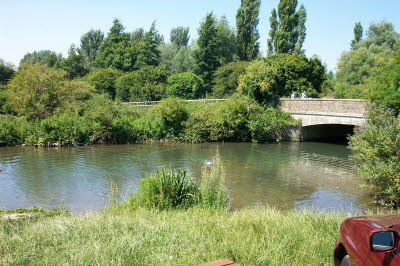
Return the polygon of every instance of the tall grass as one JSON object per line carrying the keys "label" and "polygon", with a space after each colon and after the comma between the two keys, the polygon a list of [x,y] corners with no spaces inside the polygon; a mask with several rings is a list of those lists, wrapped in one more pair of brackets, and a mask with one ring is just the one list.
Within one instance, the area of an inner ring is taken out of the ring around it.
{"label": "tall grass", "polygon": [[228,196],[227,189],[225,185],[225,173],[223,163],[219,153],[218,148],[216,154],[213,158],[212,161],[204,165],[202,170],[201,179],[200,191],[201,197],[201,204],[203,207],[220,208],[228,208]]}
{"label": "tall grass", "polygon": [[194,183],[186,171],[178,170],[169,170],[161,169],[154,174],[146,176],[146,177],[140,180],[138,192],[133,198],[138,206],[161,209],[161,210],[166,209],[187,208],[197,204],[199,196],[199,190],[198,185]]}
{"label": "tall grass", "polygon": [[249,209],[232,212],[228,212],[211,209],[192,208],[187,210],[178,210],[162,211],[139,208],[135,210],[112,210],[80,216],[46,218],[35,221],[8,221],[0,220],[0,265],[176,265],[194,265],[228,257],[241,265],[333,265],[333,247],[339,226],[345,217],[339,214],[316,214],[310,211],[282,211],[265,208]]}

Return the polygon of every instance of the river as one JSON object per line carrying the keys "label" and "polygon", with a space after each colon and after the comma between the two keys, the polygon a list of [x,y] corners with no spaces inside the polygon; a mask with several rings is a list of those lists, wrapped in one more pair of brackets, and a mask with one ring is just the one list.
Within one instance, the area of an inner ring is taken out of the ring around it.
{"label": "river", "polygon": [[205,161],[211,159],[218,146],[225,166],[226,174],[226,183],[230,193],[232,208],[237,209],[248,206],[265,205],[287,209],[298,209],[309,208],[327,211],[336,211],[355,212],[362,211],[372,206],[372,199],[359,189],[354,170],[349,160],[350,152],[345,145],[306,142],[304,143],[260,144],[244,143],[221,143],[189,144],[183,143],[112,145],[97,145],[73,148],[36,148],[6,147],[0,148],[0,208],[6,209],[39,206],[45,207],[62,205],[75,213],[84,213],[89,211],[102,209],[114,199],[120,200],[128,196],[137,189],[139,178],[146,174],[164,166],[173,168],[186,169],[197,181],[200,177],[201,169]]}

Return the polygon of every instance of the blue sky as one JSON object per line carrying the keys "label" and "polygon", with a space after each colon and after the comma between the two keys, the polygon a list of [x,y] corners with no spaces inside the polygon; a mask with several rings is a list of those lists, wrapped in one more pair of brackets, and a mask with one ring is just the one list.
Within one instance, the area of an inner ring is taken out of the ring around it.
{"label": "blue sky", "polygon": [[[120,18],[128,31],[132,31],[139,27],[149,28],[153,20],[157,20],[157,28],[168,41],[170,28],[180,25],[190,27],[192,39],[197,37],[197,27],[207,12],[212,11],[218,16],[226,15],[231,25],[235,25],[235,16],[241,0],[167,0],[149,0],[145,1],[131,0],[98,1],[71,0],[67,1],[55,0],[0,0],[0,58],[17,65],[25,53],[37,50],[48,49],[65,54],[72,43],[79,44],[80,36],[92,28],[107,32],[111,25],[113,18]],[[361,21],[365,29],[373,22],[378,22],[384,19],[393,23],[397,31],[400,31],[399,0],[337,0],[333,1],[321,0],[298,0],[306,6],[308,15],[307,28],[307,37],[304,47],[308,56],[317,55],[333,70],[342,51],[349,49],[349,44],[353,37],[353,27],[356,21]],[[260,40],[262,51],[266,53],[269,27],[269,17],[272,8],[277,6],[279,0],[262,0],[259,29],[261,36]]]}

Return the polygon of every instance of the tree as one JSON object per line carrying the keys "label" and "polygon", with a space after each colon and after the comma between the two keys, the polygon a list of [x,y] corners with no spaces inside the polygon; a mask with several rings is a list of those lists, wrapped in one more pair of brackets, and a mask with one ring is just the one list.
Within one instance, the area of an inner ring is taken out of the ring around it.
{"label": "tree", "polygon": [[189,46],[185,47],[181,47],[176,55],[173,59],[171,63],[171,69],[172,73],[195,72],[196,62],[194,58],[194,54],[193,49]]}
{"label": "tree", "polygon": [[62,55],[49,50],[42,50],[40,51],[35,51],[32,53],[28,53],[22,58],[20,62],[20,66],[26,64],[33,65],[38,63],[41,64],[45,65],[49,67],[57,67],[62,59]]}
{"label": "tree", "polygon": [[309,59],[303,55],[292,54],[277,54],[268,56],[264,61],[256,61],[248,67],[245,74],[240,78],[238,90],[254,98],[261,103],[267,103],[275,98],[275,96],[284,96],[288,97],[293,92],[301,93],[306,90],[308,95],[316,98],[321,91],[322,85],[326,79],[325,69],[318,58],[313,58]]}
{"label": "tree", "polygon": [[248,62],[240,61],[238,62],[232,62],[225,65],[219,68],[215,72],[213,76],[213,84],[212,92],[213,96],[219,98],[223,98],[232,95],[237,89],[239,81],[240,76],[246,73],[246,70],[250,63]]}
{"label": "tree", "polygon": [[3,84],[7,83],[12,77],[15,71],[15,67],[10,63],[5,62],[4,60],[0,58],[0,85]]}
{"label": "tree", "polygon": [[67,78],[67,73],[63,71],[52,68],[39,64],[33,65],[25,65],[20,68],[13,79],[8,84],[6,93],[8,104],[12,110],[19,115],[24,116],[29,119],[46,118],[54,114],[57,108],[69,106],[75,101],[80,102],[87,99],[92,94],[93,88],[88,84],[84,82],[74,80],[72,81]]}
{"label": "tree", "polygon": [[259,9],[260,11],[261,0],[241,0],[241,5],[238,10],[236,15],[237,37],[237,46],[239,59],[242,61],[250,61],[256,59],[259,53],[259,35],[257,27],[259,22]]}
{"label": "tree", "polygon": [[85,67],[85,59],[83,55],[78,53],[77,52],[77,48],[73,45],[69,48],[68,57],[61,60],[59,69],[60,68],[67,72],[69,76],[70,80],[71,79],[82,77],[89,73],[89,69]]}
{"label": "tree", "polygon": [[296,0],[280,0],[278,6],[278,10],[273,9],[271,13],[270,22],[271,28],[269,33],[270,37],[268,40],[268,53],[271,54],[277,53],[299,54],[303,54],[304,52],[302,48],[306,35],[306,30],[305,23],[307,18],[306,9],[302,4],[296,12],[298,1]]}
{"label": "tree", "polygon": [[96,58],[96,66],[100,68],[111,68],[124,71],[131,71],[134,69],[136,57],[134,56],[131,48],[130,39],[130,34],[126,33],[124,27],[119,19],[114,19],[113,24],[107,36],[104,40],[100,47],[100,49]]}
{"label": "tree", "polygon": [[197,43],[198,48],[194,52],[194,57],[196,61],[196,74],[200,76],[205,82],[207,87],[210,83],[212,79],[213,72],[218,68],[220,64],[219,62],[218,51],[220,43],[218,42],[217,33],[216,21],[215,17],[212,13],[208,13],[205,19],[201,24],[198,32],[199,36]]}
{"label": "tree", "polygon": [[124,75],[120,77],[116,80],[116,100],[124,102],[129,101],[153,101],[160,100],[164,93],[164,89],[167,81],[168,73],[164,64],[159,66],[146,66],[136,71],[131,72]]}
{"label": "tree", "polygon": [[80,46],[78,50],[79,54],[81,54],[85,59],[88,68],[91,69],[94,67],[94,63],[104,39],[104,33],[99,30],[95,30],[91,29],[91,30],[83,35],[80,40]]}
{"label": "tree", "polygon": [[162,38],[157,31],[155,26],[157,25],[153,22],[149,30],[150,31],[145,32],[142,39],[136,42],[137,46],[137,58],[135,64],[135,69],[138,69],[144,66],[150,65],[155,66],[159,65],[160,59],[160,52],[158,48],[162,40]]}
{"label": "tree", "polygon": [[385,21],[383,21],[375,24],[371,24],[367,32],[367,37],[363,40],[358,43],[355,48],[359,48],[364,47],[368,48],[372,45],[381,46],[386,46],[392,50],[400,50],[400,33],[396,32],[392,23]]}
{"label": "tree", "polygon": [[94,87],[99,93],[111,95],[109,96],[113,99],[114,99],[116,94],[116,81],[122,74],[122,72],[117,70],[111,69],[96,69],[82,79],[86,81]]}
{"label": "tree", "polygon": [[237,57],[236,35],[235,30],[230,27],[226,17],[223,16],[218,20],[216,25],[217,33],[217,39],[220,44],[217,52],[219,59],[219,64],[224,65],[228,63],[233,62]]}
{"label": "tree", "polygon": [[183,46],[188,46],[188,45],[190,38],[189,31],[189,27],[185,27],[179,26],[180,27],[173,28],[170,33],[170,42],[175,45],[179,48]]}
{"label": "tree", "polygon": [[186,99],[197,99],[205,95],[204,86],[204,81],[198,76],[194,74],[189,72],[181,73],[169,77],[167,81],[168,84],[167,89],[167,95],[169,96],[178,97]]}
{"label": "tree", "polygon": [[351,45],[352,49],[353,48],[362,40],[363,34],[363,28],[361,23],[359,22],[358,21],[355,25],[354,30],[354,40],[352,40]]}

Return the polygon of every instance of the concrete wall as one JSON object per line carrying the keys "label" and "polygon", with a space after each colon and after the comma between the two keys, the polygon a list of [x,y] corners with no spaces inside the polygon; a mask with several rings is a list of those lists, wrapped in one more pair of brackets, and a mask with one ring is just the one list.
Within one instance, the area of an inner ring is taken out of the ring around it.
{"label": "concrete wall", "polygon": [[280,104],[281,109],[287,112],[292,113],[318,112],[327,113],[354,114],[365,115],[367,108],[367,102],[363,100],[353,99],[281,99]]}

